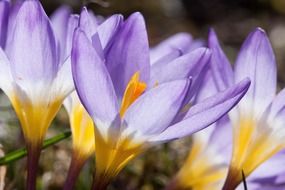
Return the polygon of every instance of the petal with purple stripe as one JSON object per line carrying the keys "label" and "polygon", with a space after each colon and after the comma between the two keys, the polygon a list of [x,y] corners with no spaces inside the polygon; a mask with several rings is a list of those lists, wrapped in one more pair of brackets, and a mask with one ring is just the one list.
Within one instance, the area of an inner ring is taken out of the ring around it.
{"label": "petal with purple stripe", "polygon": [[179,50],[183,53],[187,52],[187,51],[191,45],[192,41],[193,40],[191,35],[187,33],[178,33],[168,38],[160,43],[156,46],[151,49],[150,54],[151,62],[154,63],[160,59],[162,57],[168,54],[174,50],[178,49]]}
{"label": "petal with purple stripe", "polygon": [[71,13],[71,11],[70,7],[66,6],[62,6],[56,10],[51,16],[51,20],[55,34],[58,44],[59,42],[60,52],[60,60],[62,61],[66,58],[65,55],[65,49],[66,43],[67,37],[66,39],[67,33],[67,29],[69,17]]}
{"label": "petal with purple stripe", "polygon": [[72,56],[71,54],[72,62],[72,71],[76,90],[82,103],[86,109],[93,118],[97,126],[100,123],[105,123],[109,127],[118,115],[118,104],[117,99],[111,79],[102,59],[99,56],[86,35],[79,27],[75,32],[73,43]]}
{"label": "petal with purple stripe", "polygon": [[258,28],[250,34],[245,41],[241,49],[236,62],[235,67],[235,80],[238,81],[246,77],[249,77],[251,81],[251,85],[247,93],[239,105],[239,106],[255,110],[262,113],[271,102],[275,96],[276,90],[276,82],[277,78],[275,57],[269,40],[265,32],[262,29]]}
{"label": "petal with purple stripe", "polygon": [[112,78],[118,98],[121,99],[123,95],[125,89],[129,81],[135,72],[140,72],[141,80],[145,82],[149,77],[149,69],[150,65],[149,60],[149,49],[148,40],[145,23],[143,16],[139,13],[134,13],[126,20],[120,30],[116,35],[112,44],[105,52],[106,58],[106,64]]}
{"label": "petal with purple stripe", "polygon": [[144,94],[131,105],[127,111],[125,115],[124,120],[127,126],[131,130],[138,131],[145,135],[150,135],[159,133],[165,129],[172,121],[180,109],[185,95],[190,85],[190,81],[186,79],[187,80],[178,80],[162,84],[148,91]]}
{"label": "petal with purple stripe", "polygon": [[57,72],[58,68],[58,59],[57,48],[55,39],[54,35],[49,19],[43,9],[39,1],[24,1],[20,9],[16,18],[15,23],[14,30],[11,35],[11,41],[7,44],[6,48],[9,59],[11,63],[11,70],[15,80],[20,83],[40,81],[51,81],[55,76]]}
{"label": "petal with purple stripe", "polygon": [[226,114],[230,110],[239,102],[246,92],[251,82],[247,79],[244,79],[243,81],[226,90],[206,99],[202,102],[197,104],[190,109],[187,114],[183,120],[169,127],[164,131],[160,134],[152,138],[151,141],[157,141],[161,142],[184,137],[191,134],[196,132],[210,125]]}
{"label": "petal with purple stripe", "polygon": [[10,2],[11,1],[6,0],[2,0],[1,2],[0,0],[0,47],[4,48],[5,47],[6,39],[8,27],[9,10]]}
{"label": "petal with purple stripe", "polygon": [[211,64],[211,68],[213,71],[213,75],[219,91],[221,91],[229,87],[234,84],[234,76],[232,68],[230,63],[228,59],[221,48],[215,32],[212,28],[209,33],[209,41],[208,43],[209,47],[212,51]]}

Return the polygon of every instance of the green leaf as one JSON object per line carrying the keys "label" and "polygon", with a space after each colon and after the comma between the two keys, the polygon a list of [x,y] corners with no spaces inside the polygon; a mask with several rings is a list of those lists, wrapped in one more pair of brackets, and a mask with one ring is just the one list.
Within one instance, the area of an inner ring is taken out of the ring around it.
{"label": "green leaf", "polygon": [[[26,148],[22,148],[17,150],[16,150],[7,154],[3,157],[0,158],[0,165],[6,165],[10,163],[18,160],[26,156],[27,155],[27,151]],[[42,150],[61,141],[71,136],[71,131],[67,131],[67,132],[62,133],[44,141],[43,145]]]}

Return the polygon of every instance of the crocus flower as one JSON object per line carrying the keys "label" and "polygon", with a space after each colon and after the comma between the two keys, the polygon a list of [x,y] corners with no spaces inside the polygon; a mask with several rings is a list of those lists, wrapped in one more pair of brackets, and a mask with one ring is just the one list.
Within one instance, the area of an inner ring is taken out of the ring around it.
{"label": "crocus flower", "polygon": [[[232,146],[232,127],[228,116],[225,116],[210,127],[199,132],[193,135],[191,149],[184,164],[182,166],[179,171],[166,188],[168,190],[189,189],[198,190],[208,190],[206,189],[220,190],[223,186],[224,182],[226,178],[231,158]],[[268,181],[274,181],[271,179],[276,179],[285,170],[279,165],[284,165],[285,159],[284,160],[285,151],[283,151],[264,163],[248,177],[246,179],[248,189],[254,190],[263,189],[265,184],[269,185]],[[211,75],[211,71],[210,69],[204,81],[203,86],[198,95],[198,101],[200,101],[218,92],[217,91],[215,81]],[[243,184],[242,184],[237,188],[241,190],[244,189]],[[274,187],[274,183],[269,186]]]}
{"label": "crocus flower", "polygon": [[37,166],[43,139],[49,126],[60,107],[64,99],[73,89],[73,85],[71,76],[69,58],[64,62],[59,62],[59,51],[51,24],[39,1],[27,0],[22,3],[13,22],[12,32],[8,34],[9,43],[6,43],[5,52],[0,48],[1,79],[0,84],[1,88],[9,98],[20,121],[23,133],[25,138],[28,151],[28,168],[27,189],[35,190],[35,185]]}
{"label": "crocus flower", "polygon": [[242,180],[242,170],[246,176],[251,174],[256,168],[275,154],[284,148],[283,138],[285,133],[283,129],[284,121],[283,111],[285,102],[284,99],[284,89],[276,96],[276,83],[277,79],[276,72],[276,63],[272,48],[268,39],[265,33],[262,29],[258,28],[250,34],[245,41],[241,49],[236,62],[234,72],[232,69],[229,62],[219,46],[215,33],[211,31],[209,39],[209,45],[213,52],[213,58],[215,62],[213,65],[214,76],[219,88],[222,89],[245,77],[251,78],[251,85],[245,96],[234,111],[230,115],[231,120],[233,127],[233,146],[232,157],[226,181],[223,190],[234,189]]}
{"label": "crocus flower", "polygon": [[[92,118],[95,124],[95,144],[96,166],[95,180],[93,184],[93,189],[105,189],[111,179],[115,177],[127,163],[153,145],[179,138],[189,135],[206,127],[221,117],[235,105],[244,94],[250,84],[247,79],[229,89],[214,96],[190,108],[182,121],[173,122],[177,115],[185,104],[184,100],[188,94],[191,81],[188,77],[181,79],[171,80],[160,83],[160,82],[153,86],[148,86],[148,80],[150,79],[149,52],[148,41],[144,21],[142,17],[139,13],[134,13],[127,20],[118,22],[113,22],[117,29],[112,36],[110,30],[105,31],[103,36],[99,29],[93,36],[84,29],[80,28],[77,29],[74,36],[72,54],[72,69],[76,90],[83,105]],[[178,74],[182,70],[177,68]]]}
{"label": "crocus flower", "polygon": [[[228,118],[224,117],[212,126],[193,135],[191,149],[184,164],[182,166],[179,171],[166,188],[168,190],[179,190],[183,189],[204,190],[210,189],[219,190],[222,188],[226,178],[229,166],[231,156],[232,144],[232,128]],[[284,183],[284,179],[280,179],[283,174],[284,170],[281,166],[284,165],[285,152],[283,150],[282,152],[274,156],[265,162],[250,175],[246,179],[247,186],[249,190],[272,189],[277,188]],[[240,184],[237,188],[239,190],[244,190],[243,184]]]}
{"label": "crocus flower", "polygon": [[72,140],[73,144],[72,149],[72,158],[70,166],[66,180],[64,189],[73,189],[78,175],[81,169],[88,158],[93,155],[95,151],[95,147],[94,126],[93,121],[80,102],[76,93],[77,92],[73,92],[64,102],[65,107],[68,112],[69,116],[71,129],[72,133]]}

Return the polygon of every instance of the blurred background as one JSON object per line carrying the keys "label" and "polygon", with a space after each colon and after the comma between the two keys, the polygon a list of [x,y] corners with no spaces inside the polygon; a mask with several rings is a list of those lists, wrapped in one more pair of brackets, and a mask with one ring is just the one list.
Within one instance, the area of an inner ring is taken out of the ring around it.
{"label": "blurred background", "polygon": [[[149,37],[150,44],[153,46],[169,36],[178,32],[187,32],[192,34],[194,38],[206,40],[209,27],[214,27],[225,51],[233,63],[237,53],[243,41],[246,37],[248,33],[258,26],[264,28],[267,32],[273,45],[279,67],[278,74],[280,87],[284,87],[285,81],[285,0],[88,0],[83,1],[77,0],[43,0],[42,2],[45,9],[49,15],[59,7],[63,5],[72,7],[75,13],[79,13],[80,9],[84,5],[93,10],[96,15],[108,16],[115,13],[120,13],[126,16],[136,11],[140,11],[145,16]],[[130,163],[122,172],[110,187],[110,190],[115,189],[133,190],[138,189],[147,190],[162,189],[170,178],[176,173],[184,160],[191,146],[191,139],[184,139],[154,148]],[[70,161],[70,156],[71,138],[45,150],[41,156],[39,178],[38,182],[41,189],[61,189]],[[6,153],[17,148],[23,147],[23,140],[18,121],[5,96],[0,98],[0,121],[1,125],[0,136],[0,142],[3,146]],[[23,178],[25,175],[25,158],[8,166],[5,189],[9,190],[16,189],[24,189],[23,182]],[[69,124],[66,112],[62,109],[58,115],[48,133],[48,137],[54,136],[60,132],[68,129]],[[78,181],[77,188],[82,190],[89,189],[92,177],[90,174],[94,167],[93,158],[91,158],[84,168]]]}

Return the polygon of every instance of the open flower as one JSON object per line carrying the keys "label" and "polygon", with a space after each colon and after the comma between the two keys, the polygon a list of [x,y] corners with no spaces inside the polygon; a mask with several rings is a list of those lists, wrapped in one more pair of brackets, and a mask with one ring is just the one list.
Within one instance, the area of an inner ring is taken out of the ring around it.
{"label": "open flower", "polygon": [[250,175],[256,168],[275,154],[284,148],[284,137],[285,133],[284,128],[285,121],[283,115],[285,102],[284,99],[284,89],[276,96],[276,83],[277,79],[276,72],[276,63],[272,48],[268,39],[265,33],[262,29],[258,28],[251,33],[245,41],[241,49],[236,62],[234,71],[232,71],[230,64],[220,47],[214,32],[210,33],[209,45],[213,52],[213,58],[215,62],[213,66],[214,75],[219,88],[222,89],[245,77],[251,78],[251,85],[245,96],[234,111],[229,115],[233,126],[233,146],[232,157],[229,170],[223,190],[234,189],[242,180],[242,170],[246,176]]}
{"label": "open flower", "polygon": [[35,189],[35,184],[37,165],[43,139],[49,126],[56,114],[65,98],[73,89],[73,85],[71,75],[69,58],[64,62],[60,62],[58,47],[51,24],[39,1],[26,0],[22,3],[13,21],[12,32],[9,32],[8,37],[9,42],[5,47],[5,52],[0,48],[0,56],[1,72],[0,85],[2,89],[9,98],[20,121],[22,129],[26,142],[28,150],[28,178],[27,189]]}
{"label": "open flower", "polygon": [[[92,118],[95,124],[95,141],[96,171],[93,189],[105,189],[111,179],[115,177],[127,163],[153,145],[179,138],[189,135],[206,127],[221,117],[235,105],[244,94],[250,82],[246,79],[240,83],[188,109],[182,121],[174,121],[190,96],[191,92],[189,75],[182,75],[184,79],[178,79],[173,76],[163,78],[155,85],[149,87],[150,74],[148,41],[143,18],[139,13],[133,13],[126,21],[122,21],[121,16],[112,16],[120,22],[113,22],[117,29],[112,36],[109,29],[102,34],[99,28],[93,36],[86,29],[78,28],[75,33],[72,52],[72,69],[76,90],[83,105]],[[178,73],[191,73],[191,67],[176,67]],[[172,67],[168,66],[168,74]]]}
{"label": "open flower", "polygon": [[[192,145],[186,160],[179,171],[166,188],[168,190],[180,190],[184,189],[203,190],[211,189],[215,190],[219,190],[223,187],[227,174],[231,158],[232,147],[233,143],[232,138],[232,128],[230,120],[228,116],[225,116],[210,127],[192,135]],[[283,175],[284,170],[280,165],[285,165],[285,151],[282,151],[265,162],[248,177],[246,179],[247,185],[249,189],[266,189],[265,187],[277,187],[278,183],[283,183],[279,176]],[[216,83],[212,75],[212,70],[209,70],[203,83],[202,88],[198,94],[198,102],[202,101],[206,98],[211,96],[217,93]],[[237,189],[244,189],[242,183]],[[272,182],[270,186],[268,185],[268,181]]]}

